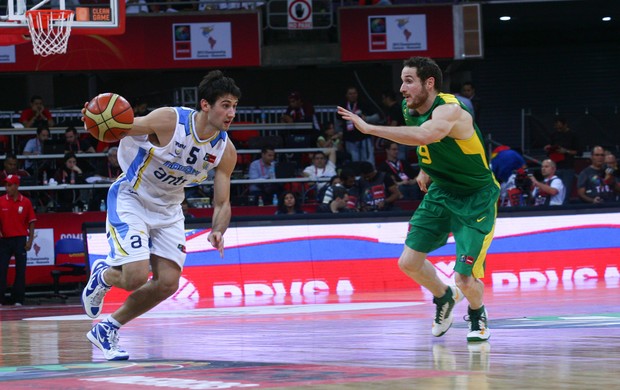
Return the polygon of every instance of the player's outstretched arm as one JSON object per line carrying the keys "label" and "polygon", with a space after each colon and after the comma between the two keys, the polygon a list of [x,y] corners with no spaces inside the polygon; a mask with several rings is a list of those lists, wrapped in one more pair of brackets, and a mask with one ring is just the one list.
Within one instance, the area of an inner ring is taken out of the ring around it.
{"label": "player's outstretched arm", "polygon": [[221,256],[223,257],[224,245],[223,235],[227,229],[229,225],[231,217],[230,190],[230,186],[231,176],[237,161],[237,152],[232,142],[228,142],[225,152],[220,162],[215,171],[214,186],[214,197],[213,201],[214,211],[212,221],[212,230],[208,237],[208,239],[213,247],[219,250]]}
{"label": "player's outstretched arm", "polygon": [[[461,115],[463,111],[458,105],[452,104],[448,104],[436,108],[433,112],[433,119],[426,122],[421,126],[381,126],[368,124],[361,118],[357,115],[341,107],[336,108],[344,120],[350,120],[358,130],[364,133],[391,140],[401,144],[415,146],[422,145],[426,145],[442,139],[451,133],[457,122],[461,119]],[[454,138],[462,138],[458,136]]]}

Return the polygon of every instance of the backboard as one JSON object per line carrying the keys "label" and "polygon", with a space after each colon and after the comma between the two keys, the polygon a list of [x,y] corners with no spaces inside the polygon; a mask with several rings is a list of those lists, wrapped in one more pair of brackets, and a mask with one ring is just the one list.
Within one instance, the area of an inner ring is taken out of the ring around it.
{"label": "backboard", "polygon": [[28,34],[28,29],[25,14],[27,10],[44,9],[64,9],[74,11],[75,15],[71,31],[71,35],[119,35],[124,33],[125,27],[125,0],[43,0],[35,4],[31,1],[21,0],[0,0],[4,4],[0,4],[0,40],[11,40],[3,35],[11,35]]}

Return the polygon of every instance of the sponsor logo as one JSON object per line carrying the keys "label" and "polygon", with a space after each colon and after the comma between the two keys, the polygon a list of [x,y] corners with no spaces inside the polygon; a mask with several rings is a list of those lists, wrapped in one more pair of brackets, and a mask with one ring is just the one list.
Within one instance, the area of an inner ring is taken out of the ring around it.
{"label": "sponsor logo", "polygon": [[486,219],[486,216],[479,218],[476,219],[476,222],[479,222],[477,223],[481,222]]}
{"label": "sponsor logo", "polygon": [[183,172],[187,174],[196,175],[198,175],[200,172],[195,169],[191,166],[188,166],[177,163],[176,162],[166,161],[163,165],[168,168],[174,170]]}
{"label": "sponsor logo", "polygon": [[183,253],[186,253],[186,249],[185,245],[182,244],[178,244],[177,248]]}

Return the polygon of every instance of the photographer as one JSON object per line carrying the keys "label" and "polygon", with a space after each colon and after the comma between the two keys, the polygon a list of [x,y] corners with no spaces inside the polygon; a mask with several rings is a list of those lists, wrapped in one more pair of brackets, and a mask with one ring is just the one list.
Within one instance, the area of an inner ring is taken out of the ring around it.
{"label": "photographer", "polygon": [[551,159],[547,159],[542,162],[541,171],[543,178],[542,182],[538,181],[533,174],[529,176],[533,185],[532,198],[535,206],[555,206],[563,204],[566,196],[566,189],[561,179],[555,175],[556,169],[556,164]]}
{"label": "photographer", "polygon": [[529,175],[524,165],[523,167],[513,171],[512,175],[510,175],[507,181],[501,185],[500,200],[500,207],[519,207],[531,205],[531,196],[532,184],[531,175]]}

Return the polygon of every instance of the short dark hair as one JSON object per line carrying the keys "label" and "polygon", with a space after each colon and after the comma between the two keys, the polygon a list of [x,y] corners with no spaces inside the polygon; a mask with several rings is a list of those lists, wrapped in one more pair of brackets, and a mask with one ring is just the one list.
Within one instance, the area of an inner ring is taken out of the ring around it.
{"label": "short dark hair", "polygon": [[198,99],[196,105],[197,110],[201,110],[201,102],[204,98],[210,105],[214,105],[218,98],[226,94],[230,94],[234,96],[238,99],[241,97],[241,90],[236,86],[235,82],[232,78],[224,76],[223,72],[219,70],[213,70],[206,75],[200,83],[198,87]]}
{"label": "short dark hair", "polygon": [[265,146],[264,145],[261,149],[261,154],[263,154],[268,151],[274,151],[275,153],[275,148],[273,146],[269,145]]}
{"label": "short dark hair", "polygon": [[442,72],[440,68],[436,62],[430,58],[426,57],[411,57],[403,62],[403,67],[417,68],[417,75],[423,83],[432,76],[435,80],[435,90],[440,91],[443,81]]}
{"label": "short dark hair", "polygon": [[43,97],[39,95],[33,95],[30,100],[30,103],[32,103],[36,100],[42,100],[43,102]]}
{"label": "short dark hair", "polygon": [[367,161],[364,161],[360,162],[360,172],[363,174],[369,174],[375,171],[375,168],[372,163],[371,163]]}
{"label": "short dark hair", "polygon": [[344,198],[344,197],[347,193],[347,191],[345,187],[340,185],[337,185],[333,187],[332,195],[333,197],[332,199],[340,198]]}
{"label": "short dark hair", "polygon": [[43,123],[43,122],[38,125],[36,132],[37,135],[40,135],[43,130],[47,130],[49,134],[49,128],[47,123]]}
{"label": "short dark hair", "polygon": [[71,132],[75,133],[77,135],[78,132],[77,131],[75,127],[71,126],[70,126],[66,128],[65,133],[65,134]]}

